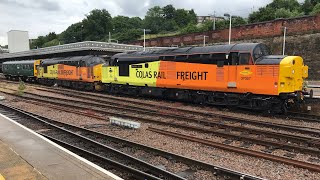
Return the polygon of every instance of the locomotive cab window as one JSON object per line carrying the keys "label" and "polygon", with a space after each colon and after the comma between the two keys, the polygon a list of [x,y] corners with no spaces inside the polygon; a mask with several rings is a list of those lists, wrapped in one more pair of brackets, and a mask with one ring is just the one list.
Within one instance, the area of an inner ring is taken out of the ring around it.
{"label": "locomotive cab window", "polygon": [[186,62],[188,57],[187,55],[179,55],[177,56],[176,57],[176,61],[179,62]]}
{"label": "locomotive cab window", "polygon": [[200,63],[201,55],[199,54],[195,54],[193,55],[189,55],[188,58],[188,62],[199,63]]}
{"label": "locomotive cab window", "polygon": [[127,63],[121,64],[123,63],[117,65],[119,65],[119,76],[129,76],[129,64]]}
{"label": "locomotive cab window", "polygon": [[229,58],[227,59],[229,59],[228,63],[230,64],[228,65],[238,65],[239,64],[239,60],[238,53],[236,52],[232,52],[231,54],[230,52]]}
{"label": "locomotive cab window", "polygon": [[252,63],[250,63],[251,55],[250,53],[240,53],[239,56],[239,64],[242,65],[248,65]]}
{"label": "locomotive cab window", "polygon": [[175,56],[166,56],[165,55],[164,60],[170,61],[174,61],[175,60]]}

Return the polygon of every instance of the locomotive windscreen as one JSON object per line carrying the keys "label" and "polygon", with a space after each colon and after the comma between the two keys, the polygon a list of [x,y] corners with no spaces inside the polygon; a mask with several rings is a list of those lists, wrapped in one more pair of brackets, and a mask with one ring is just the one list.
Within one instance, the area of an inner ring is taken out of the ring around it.
{"label": "locomotive windscreen", "polygon": [[256,46],[253,51],[253,55],[254,61],[256,61],[260,58],[264,56],[272,55],[271,54],[271,53],[268,47],[264,44],[260,44]]}

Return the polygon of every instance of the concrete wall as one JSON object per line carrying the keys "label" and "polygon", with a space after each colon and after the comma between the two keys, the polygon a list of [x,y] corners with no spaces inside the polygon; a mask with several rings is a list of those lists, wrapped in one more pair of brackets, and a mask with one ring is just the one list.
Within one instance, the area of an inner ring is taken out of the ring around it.
{"label": "concrete wall", "polygon": [[30,50],[29,41],[29,39],[28,32],[26,31],[12,30],[8,32],[8,45],[9,53],[12,53],[26,51]]}

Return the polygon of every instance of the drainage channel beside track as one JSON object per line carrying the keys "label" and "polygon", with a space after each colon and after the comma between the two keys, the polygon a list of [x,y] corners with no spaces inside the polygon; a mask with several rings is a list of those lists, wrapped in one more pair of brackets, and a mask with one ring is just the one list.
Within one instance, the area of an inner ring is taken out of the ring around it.
{"label": "drainage channel beside track", "polygon": [[[112,136],[96,132],[69,124],[57,121],[13,107],[0,103],[0,113],[1,113],[32,129],[55,142],[102,166],[103,167],[112,168],[116,169],[122,173],[126,179],[184,179],[183,175],[191,175],[198,170],[202,170],[211,171],[215,176],[230,179],[259,180],[260,178],[243,173],[195,160],[147,146]],[[181,176],[155,166],[118,150],[124,147],[132,147],[131,151],[144,151],[151,159],[155,156],[162,156],[171,160],[172,163],[186,163],[190,169],[187,169],[187,172],[180,172]]]}

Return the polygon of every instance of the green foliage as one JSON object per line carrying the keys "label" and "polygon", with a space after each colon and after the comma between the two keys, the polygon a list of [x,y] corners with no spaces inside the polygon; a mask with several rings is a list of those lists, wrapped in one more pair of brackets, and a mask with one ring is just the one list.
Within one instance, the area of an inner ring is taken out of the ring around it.
{"label": "green foliage", "polygon": [[[229,28],[229,23],[230,23],[229,19],[226,19],[217,21],[216,22],[215,26],[217,31],[218,30]],[[232,20],[232,27],[234,27],[242,25],[247,24],[247,20],[241,17],[238,16],[234,17],[233,15]],[[213,21],[206,21],[199,27],[200,31],[209,31],[213,29]]]}
{"label": "green foliage", "polygon": [[[157,6],[150,8],[147,12],[144,19],[137,17],[116,16],[112,18],[108,11],[105,9],[97,9],[93,10],[80,22],[73,24],[60,34],[58,35],[52,32],[45,36],[40,36],[36,39],[32,41],[31,46],[32,49],[77,42],[90,40],[95,41],[108,41],[109,32],[111,32],[111,38],[119,40],[120,43],[141,39],[143,33],[142,29],[149,29],[152,31],[147,33],[147,37],[151,37],[150,33],[155,37],[159,37],[172,34],[176,35],[180,33],[184,34],[187,33],[207,31],[212,30],[213,22],[211,21],[207,21],[202,24],[197,26],[197,16],[193,9],[189,10],[181,9],[177,9],[170,4],[163,7]],[[250,14],[248,20],[241,17],[232,17],[232,24],[233,27],[249,23],[259,22],[273,20],[279,18],[287,18],[320,13],[320,0],[304,0],[304,3],[300,4],[297,0],[273,0],[271,3]],[[224,29],[229,27],[229,20],[227,19],[216,21],[216,30]]]}
{"label": "green foliage", "polygon": [[120,33],[116,33],[113,37],[119,41],[123,42],[127,42],[131,40],[140,38],[142,36],[143,32],[141,29],[129,29]]}
{"label": "green foliage", "polygon": [[249,17],[249,21],[250,23],[266,21],[273,20],[277,18],[284,18],[300,16],[304,14],[302,6],[301,6],[297,0],[273,0],[273,2],[272,2],[266,6],[261,8],[257,11],[250,14]]}
{"label": "green foliage", "polygon": [[144,25],[146,29],[150,29],[152,33],[159,33],[162,29],[162,24],[164,21],[163,12],[161,7],[160,6],[156,6],[152,8],[151,8],[148,10],[144,20]]}
{"label": "green foliage", "polygon": [[183,9],[177,9],[175,13],[174,19],[177,24],[180,28],[185,26],[187,24],[196,24],[197,18],[196,20],[196,15],[193,10],[187,11]]}
{"label": "green foliage", "polygon": [[56,46],[60,44],[60,41],[58,39],[54,39],[50,41],[45,43],[44,44],[43,46],[45,47]]}
{"label": "green foliage", "polygon": [[65,31],[60,34],[59,40],[65,43],[72,43],[82,41],[84,39],[83,32],[83,26],[82,22],[77,23],[73,24],[72,25],[68,27]]}
{"label": "green foliage", "polygon": [[112,31],[121,32],[126,32],[127,30],[134,29],[141,29],[143,24],[143,22],[141,18],[137,17],[130,18],[125,16],[117,16],[112,19],[114,27],[114,30]]}
{"label": "green foliage", "polygon": [[111,16],[107,10],[103,9],[101,10],[95,9],[90,12],[82,22],[83,26],[83,34],[85,38],[85,40],[94,41],[100,40],[104,38],[106,34],[112,30],[113,28],[112,20]]}
{"label": "green foliage", "polygon": [[160,6],[156,6],[152,8],[149,9],[145,17],[144,22],[144,27],[151,30],[151,33],[169,32],[176,31],[180,28],[182,29],[186,27],[188,24],[192,24],[196,25],[197,20],[196,17],[194,10],[190,10],[190,11],[183,9],[175,9],[172,5],[168,5],[162,8]]}
{"label": "green foliage", "polygon": [[319,3],[315,5],[311,13],[312,15],[316,15],[316,14],[320,13],[320,3]]}
{"label": "green foliage", "polygon": [[181,29],[180,28],[180,33],[183,34],[192,33],[197,32],[201,31],[200,30],[195,24],[189,23],[187,26]]}
{"label": "green foliage", "polygon": [[[232,27],[243,25],[248,23],[247,20],[239,16],[234,17],[233,15],[232,20]],[[227,23],[229,23],[229,20],[227,20]],[[220,29],[226,28],[224,27]]]}
{"label": "green foliage", "polygon": [[44,44],[57,38],[58,37],[55,32],[50,32],[48,35],[44,36],[40,36],[30,44],[30,47],[33,49],[45,47]]}
{"label": "green foliage", "polygon": [[169,4],[171,5],[168,5],[162,8],[164,15],[165,19],[170,20],[174,19],[176,13],[176,9],[172,6],[174,5]]}

